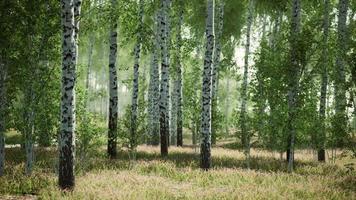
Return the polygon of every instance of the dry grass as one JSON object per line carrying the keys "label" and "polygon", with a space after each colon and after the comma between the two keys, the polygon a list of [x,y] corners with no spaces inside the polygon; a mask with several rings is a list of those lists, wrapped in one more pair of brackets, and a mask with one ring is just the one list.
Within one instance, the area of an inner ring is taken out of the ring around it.
{"label": "dry grass", "polygon": [[[262,150],[252,150],[251,170],[245,169],[244,155],[241,151],[218,148],[213,148],[213,170],[206,172],[199,170],[199,154],[194,149],[189,147],[181,148],[171,147],[169,156],[163,160],[160,156],[158,147],[138,146],[137,159],[134,163],[129,160],[129,155],[125,152],[120,153],[118,159],[110,161],[105,158],[104,152],[100,152],[94,157],[78,165],[77,170],[76,188],[73,192],[64,194],[59,191],[56,186],[55,165],[55,159],[56,153],[52,150],[42,150],[36,153],[38,158],[34,175],[30,177],[16,174],[23,169],[20,160],[11,161],[12,169],[6,168],[7,175],[0,179],[0,194],[26,194],[31,193],[36,194],[39,199],[195,199],[325,199],[356,199],[356,173],[348,171],[340,166],[333,164],[320,164],[315,162],[312,152],[304,150],[296,152],[297,165],[295,173],[291,174],[286,173],[286,163],[280,159],[280,155]],[[19,155],[19,149],[8,150],[8,155]],[[355,160],[348,160],[348,162],[355,162]],[[343,159],[337,162],[345,162]]]}

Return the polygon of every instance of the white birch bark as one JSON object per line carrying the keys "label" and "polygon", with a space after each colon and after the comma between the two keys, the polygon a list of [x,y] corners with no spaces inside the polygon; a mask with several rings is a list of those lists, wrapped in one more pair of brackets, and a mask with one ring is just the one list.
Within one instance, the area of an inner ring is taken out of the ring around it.
{"label": "white birch bark", "polygon": [[75,90],[76,68],[76,44],[75,37],[77,28],[75,27],[74,12],[74,0],[61,0],[62,8],[62,73],[62,81],[61,114],[61,123],[59,147],[60,154],[59,157],[59,186],[63,189],[73,189],[75,181],[74,174],[74,163],[75,141]]}
{"label": "white birch bark", "polygon": [[167,29],[167,9],[169,1],[167,0],[161,0],[160,28],[160,33],[161,41],[160,39],[161,49],[161,55],[162,59],[161,64],[161,69],[160,92],[160,125],[161,147],[161,156],[167,156],[168,154],[169,126],[168,116],[169,102],[169,74],[168,76],[169,71],[168,50],[167,33],[166,29]]}
{"label": "white birch bark", "polygon": [[150,81],[149,84],[149,117],[150,135],[149,133],[150,139],[150,144],[154,145],[158,145],[159,143],[159,114],[160,116],[159,109],[159,66],[158,64],[160,44],[159,39],[160,39],[159,34],[160,29],[159,28],[159,18],[158,13],[155,17],[155,34],[153,40],[153,51],[151,55]]}
{"label": "white birch bark", "polygon": [[87,110],[89,106],[87,105],[88,103],[89,94],[90,86],[91,71],[92,67],[93,57],[93,53],[95,41],[95,38],[93,33],[91,33],[89,37],[90,42],[89,46],[88,57],[87,71],[86,80],[86,99],[87,103],[85,104],[86,108]]}
{"label": "white birch bark", "polygon": [[215,18],[217,22],[216,25],[217,30],[216,33],[215,42],[214,57],[212,71],[212,120],[211,118],[212,124],[212,144],[216,144],[216,135],[215,122],[217,115],[217,102],[218,82],[219,76],[218,78],[219,71],[221,52],[221,41],[223,30],[224,5],[224,1],[220,1],[222,2],[217,7],[217,15]]}
{"label": "white birch bark", "polygon": [[170,144],[172,145],[176,145],[177,143],[177,93],[178,81],[175,79],[173,79],[172,82],[173,88],[171,89],[171,93],[170,97],[171,101],[171,110],[170,121],[171,119],[170,128]]}
{"label": "white birch bark", "polygon": [[137,39],[136,44],[134,50],[135,59],[133,77],[133,86],[132,95],[131,116],[131,132],[130,145],[131,151],[132,149],[133,151],[137,144],[136,140],[137,120],[138,94],[139,96],[139,66],[142,38],[143,17],[144,13],[144,4],[143,0],[140,0],[139,3],[139,14],[138,12],[139,17],[137,33]]}
{"label": "white birch bark", "polygon": [[201,141],[201,169],[207,170],[211,168],[211,78],[213,57],[214,45],[214,0],[207,0],[207,5],[206,28],[206,49],[204,63],[203,75],[202,94],[202,102],[201,125],[201,132],[202,136]]}
{"label": "white birch bark", "polygon": [[166,0],[165,13],[166,11],[165,18],[166,22],[165,33],[166,37],[167,53],[167,58],[166,56],[168,69],[167,74],[167,88],[168,92],[167,93],[167,97],[168,101],[167,102],[167,106],[166,121],[168,129],[167,142],[168,147],[170,144],[170,138],[171,134],[170,130],[170,121],[171,109],[170,92],[170,73],[171,69],[170,66],[171,60],[170,62],[171,46],[171,34],[170,36],[171,30],[171,15],[170,11],[171,5],[171,0]]}
{"label": "white birch bark", "polygon": [[[110,36],[109,40],[110,42],[109,67],[109,113],[108,128],[109,126],[108,135],[108,145],[107,150],[110,158],[115,158],[117,154],[117,136],[118,104],[118,81],[116,65],[117,53],[118,49],[117,40],[117,24],[116,19],[112,19],[111,23]],[[115,10],[117,4],[117,0],[111,0],[112,10]]]}

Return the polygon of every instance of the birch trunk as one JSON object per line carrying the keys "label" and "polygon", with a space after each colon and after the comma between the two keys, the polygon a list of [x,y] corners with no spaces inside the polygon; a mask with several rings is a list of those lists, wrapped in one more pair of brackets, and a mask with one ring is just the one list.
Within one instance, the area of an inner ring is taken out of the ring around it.
{"label": "birch trunk", "polygon": [[3,176],[4,172],[5,154],[5,139],[6,123],[6,119],[5,121],[6,115],[6,99],[7,95],[6,90],[6,81],[7,69],[0,55],[0,177]]}
{"label": "birch trunk", "polygon": [[205,56],[203,73],[202,96],[202,101],[201,132],[202,136],[201,145],[201,169],[207,170],[211,168],[211,78],[213,57],[214,45],[214,0],[207,0],[207,6],[206,29],[206,49]]}
{"label": "birch trunk", "polygon": [[[257,108],[257,113],[258,125],[257,129],[258,133],[258,139],[260,139],[263,137],[265,128],[264,112],[266,107],[266,103],[265,84],[261,73],[259,70],[256,72],[257,86],[258,99]],[[262,19],[263,22],[262,27],[262,40],[263,42],[266,38],[266,16],[264,15]]]}
{"label": "birch trunk", "polygon": [[[200,114],[198,113],[196,113],[191,116],[192,122],[191,127],[192,125],[192,143],[196,149],[196,144],[197,144],[199,139],[199,135],[200,125],[199,126],[200,120]],[[195,61],[196,59],[195,65],[198,66],[201,64],[201,45],[198,45],[196,49],[196,54]],[[199,84],[200,80],[198,81],[194,81],[193,85],[194,89],[194,94],[193,96],[198,99],[198,88],[200,87]],[[194,102],[194,106],[199,106],[200,100]]]}
{"label": "birch trunk", "polygon": [[168,83],[169,79],[168,74],[169,68],[168,53],[167,30],[166,32],[167,26],[167,14],[168,0],[161,0],[160,29],[160,33],[161,41],[160,39],[162,61],[161,62],[161,69],[160,92],[160,101],[159,99],[160,105],[160,125],[161,147],[161,156],[168,156],[169,124],[168,117],[169,105],[168,107],[169,101],[168,97],[169,95],[169,87]]}
{"label": "birch trunk", "polygon": [[78,27],[74,27],[79,24],[75,22],[75,17],[79,13],[74,13],[76,7],[76,12],[79,12],[78,5],[78,1],[68,0],[61,0],[62,6],[62,57],[62,81],[61,114],[61,125],[59,147],[59,186],[65,190],[72,190],[75,184],[74,169],[75,143],[75,88],[77,51],[76,40],[76,32],[78,31]]}
{"label": "birch trunk", "polygon": [[[274,99],[273,93],[266,93],[267,97],[267,101],[270,109],[268,123],[269,121],[269,130],[270,134],[268,138],[268,148],[275,151],[276,147],[275,143],[276,141],[276,135],[278,131],[276,125],[276,113],[277,111]],[[272,32],[270,35],[269,45],[271,48],[274,53],[276,50],[276,46],[277,40],[279,36],[279,29],[280,25],[282,22],[283,13],[279,13],[273,20],[274,22],[272,30]],[[270,84],[268,85],[275,85],[277,80],[273,79],[272,79]]]}
{"label": "birch trunk", "polygon": [[219,6],[217,6],[217,15],[215,18],[216,22],[217,20],[216,27],[217,31],[216,32],[215,42],[214,57],[212,71],[212,120],[211,118],[212,124],[212,144],[216,144],[216,130],[217,106],[217,102],[218,98],[217,94],[218,90],[217,84],[219,79],[218,73],[219,74],[220,59],[221,53],[221,41],[223,29],[224,6],[224,4],[222,0]]}
{"label": "birch trunk", "polygon": [[[117,53],[117,47],[118,49],[117,40],[117,24],[116,19],[112,19],[111,24],[110,37],[109,39],[110,43],[109,66],[109,112],[108,129],[109,127],[108,134],[108,145],[107,149],[109,158],[114,159],[117,154],[117,136],[118,106],[118,81],[116,65]],[[116,0],[111,0],[112,9],[116,8],[117,2]]]}
{"label": "birch trunk", "polygon": [[150,109],[150,132],[151,142],[149,142],[153,145],[158,145],[159,143],[159,125],[160,127],[159,120],[159,86],[159,66],[158,64],[160,44],[159,31],[160,31],[159,26],[159,15],[157,14],[155,18],[156,18],[155,31],[154,44],[153,51],[151,56],[151,60],[150,79],[149,87],[150,95],[149,93]]}
{"label": "birch trunk", "polygon": [[89,37],[90,42],[89,46],[88,59],[87,73],[86,78],[86,101],[85,105],[88,110],[89,105],[88,107],[87,103],[88,105],[88,98],[90,87],[90,80],[92,64],[93,51],[95,42],[95,38],[92,32]]}
{"label": "birch trunk", "polygon": [[131,130],[130,147],[132,152],[135,148],[137,144],[136,140],[137,122],[137,113],[139,89],[139,65],[141,48],[142,38],[141,34],[142,30],[143,22],[144,7],[144,3],[143,0],[139,0],[139,17],[137,37],[137,42],[134,49],[135,59],[133,77],[133,86],[131,114]]}
{"label": "birch trunk", "polygon": [[326,105],[326,100],[328,81],[328,59],[329,61],[328,54],[328,47],[329,25],[329,4],[330,4],[329,0],[325,0],[324,5],[324,11],[323,32],[323,43],[322,64],[323,65],[321,79],[322,79],[321,90],[320,102],[319,115],[321,127],[320,131],[319,140],[318,142],[317,140],[318,147],[317,145],[318,151],[318,161],[325,162],[325,147],[326,131],[325,127]]}
{"label": "birch trunk", "polygon": [[175,79],[172,80],[173,86],[173,87],[171,90],[171,112],[170,121],[171,119],[170,128],[170,144],[173,145],[177,145],[177,93],[178,81]]}
{"label": "birch trunk", "polygon": [[226,135],[229,135],[230,131],[229,133],[229,120],[228,122],[229,116],[229,105],[230,97],[229,99],[230,89],[230,78],[228,77],[226,81],[226,91],[225,108],[225,127]]}
{"label": "birch trunk", "polygon": [[353,88],[351,93],[352,93],[353,107],[353,123],[352,125],[353,129],[353,133],[352,137],[355,137],[356,131],[356,65],[354,64],[354,65],[349,67],[351,67],[352,80],[353,84]]}
{"label": "birch trunk", "polygon": [[346,63],[347,39],[347,27],[346,23],[349,0],[340,0],[338,7],[339,14],[338,15],[338,25],[337,42],[336,65],[335,88],[335,114],[333,122],[333,129],[337,137],[335,138],[336,142],[336,145],[340,145],[345,143],[345,139],[347,135],[347,129],[346,98],[346,87],[347,89],[346,82],[346,66],[345,68]]}
{"label": "birch trunk", "polygon": [[184,11],[183,10],[183,0],[179,0],[179,19],[177,33],[177,55],[176,59],[177,65],[177,89],[176,87],[177,102],[177,146],[183,146],[183,114],[182,109],[183,97],[183,93],[182,86],[183,88],[182,79],[182,71],[181,54],[182,38],[181,34],[182,30],[183,18]]}
{"label": "birch trunk", "polygon": [[30,88],[24,93],[26,93],[24,101],[24,105],[25,105],[23,109],[24,111],[24,121],[25,123],[23,132],[25,137],[25,147],[26,157],[25,174],[27,175],[31,175],[33,166],[33,159],[34,155],[33,150],[33,142],[34,122],[34,112],[33,107],[34,95],[33,86],[30,82]]}
{"label": "birch trunk", "polygon": [[246,120],[247,115],[246,111],[247,103],[247,95],[248,73],[249,64],[250,44],[250,38],[251,28],[253,21],[253,12],[254,0],[249,0],[248,13],[247,23],[246,42],[245,46],[244,71],[242,88],[241,97],[242,101],[241,106],[240,125],[242,137],[240,138],[242,139],[241,143],[243,144],[244,148],[244,153],[246,157],[246,160],[247,168],[249,168],[250,147],[250,137],[247,129]]}
{"label": "birch trunk", "polygon": [[168,101],[167,102],[167,106],[166,121],[168,129],[167,142],[168,147],[170,144],[170,134],[171,136],[170,127],[170,116],[171,112],[170,95],[169,90],[170,92],[170,70],[171,72],[170,63],[171,38],[170,34],[171,30],[171,24],[170,17],[171,19],[170,12],[171,4],[171,0],[166,0],[167,4],[166,5],[165,13],[166,11],[165,17],[166,22],[165,33],[166,37],[167,53],[167,58],[166,56],[168,69],[167,74],[167,97]]}
{"label": "birch trunk", "polygon": [[287,121],[288,135],[288,145],[287,149],[288,161],[288,171],[291,172],[293,171],[294,163],[294,146],[296,130],[295,124],[295,120],[297,112],[296,104],[298,93],[298,84],[300,69],[300,61],[299,63],[297,48],[298,50],[298,45],[300,26],[300,11],[301,9],[300,0],[293,0],[292,3],[291,29],[290,40],[290,49],[291,61],[290,66],[288,70],[288,117]]}

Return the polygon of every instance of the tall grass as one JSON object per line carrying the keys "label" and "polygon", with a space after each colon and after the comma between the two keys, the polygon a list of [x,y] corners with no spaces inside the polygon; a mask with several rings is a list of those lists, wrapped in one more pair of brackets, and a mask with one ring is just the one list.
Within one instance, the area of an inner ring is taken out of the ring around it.
{"label": "tall grass", "polygon": [[107,160],[104,150],[100,150],[88,160],[82,163],[77,163],[76,169],[77,175],[75,191],[68,193],[62,193],[56,186],[56,162],[57,152],[53,149],[36,149],[36,163],[33,176],[28,177],[24,175],[22,150],[18,148],[7,149],[6,175],[0,179],[0,195],[20,195],[31,194],[40,199],[195,199],[326,199],[356,199],[356,173],[336,164],[321,164],[313,161],[313,154],[307,150],[297,151],[296,158],[296,171],[292,174],[286,173],[286,161],[280,160],[279,155],[259,149],[252,149],[251,170],[245,169],[244,155],[240,151],[217,147],[213,149],[213,169],[207,172],[199,170],[199,156],[191,147],[179,148],[171,147],[169,156],[163,160],[160,156],[158,147],[138,146],[136,162],[130,162],[128,153],[124,151],[120,152],[117,160]]}

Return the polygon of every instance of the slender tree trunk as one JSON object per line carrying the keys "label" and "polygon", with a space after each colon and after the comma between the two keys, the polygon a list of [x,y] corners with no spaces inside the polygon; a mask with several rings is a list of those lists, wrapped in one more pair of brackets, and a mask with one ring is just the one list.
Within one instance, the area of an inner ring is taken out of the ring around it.
{"label": "slender tree trunk", "polygon": [[[193,129],[192,136],[192,143],[195,147],[198,142],[199,137],[199,133],[200,125],[199,126],[200,117],[199,113],[196,113],[191,116],[192,121],[192,125]],[[195,98],[199,99],[199,100],[194,102],[194,107],[199,106],[200,102],[199,96],[198,98],[198,92],[199,84],[200,80],[198,81],[194,81],[193,86],[194,84],[194,98]],[[198,67],[201,63],[200,64],[201,58],[200,59],[201,52],[201,47],[202,46],[198,45],[196,51],[196,64]]]}
{"label": "slender tree trunk", "polygon": [[196,139],[196,133],[197,135],[196,127],[195,123],[193,123],[192,128],[192,145],[195,146],[197,144]]}
{"label": "slender tree trunk", "polygon": [[161,147],[161,156],[168,156],[169,124],[168,118],[169,100],[168,95],[169,97],[169,87],[168,83],[169,81],[168,74],[169,68],[168,53],[167,30],[166,32],[167,26],[167,20],[168,0],[161,0],[161,4],[160,25],[160,33],[161,41],[160,39],[161,47],[161,54],[162,58],[161,67],[160,93],[160,101],[159,99],[160,105],[160,125]]}
{"label": "slender tree trunk", "polygon": [[4,172],[5,154],[5,139],[6,123],[6,119],[5,121],[6,116],[6,112],[7,104],[6,99],[7,95],[6,90],[6,81],[7,69],[5,64],[0,54],[0,177],[3,176]]}
{"label": "slender tree trunk", "polygon": [[244,71],[242,88],[241,97],[242,101],[241,106],[241,111],[240,120],[242,139],[241,143],[243,144],[245,150],[244,151],[246,158],[246,160],[247,168],[251,167],[249,165],[250,150],[249,145],[250,147],[250,137],[248,132],[246,123],[247,113],[246,109],[247,105],[247,95],[248,73],[249,64],[250,44],[250,40],[251,28],[253,21],[253,12],[254,0],[250,0],[249,3],[248,11],[247,26],[246,38],[245,51]]}
{"label": "slender tree trunk", "polygon": [[88,110],[89,105],[88,107],[87,103],[88,105],[88,98],[90,86],[90,80],[92,64],[93,51],[95,42],[95,38],[93,33],[91,33],[89,37],[90,42],[89,44],[88,61],[87,69],[86,82],[86,101],[85,105]]}
{"label": "slender tree trunk", "polygon": [[[274,94],[273,92],[268,94],[267,93],[268,104],[270,108],[269,117],[268,122],[269,120],[269,133],[270,131],[268,146],[271,150],[276,150],[276,147],[275,142],[277,142],[276,133],[278,132],[277,128],[276,117],[277,113],[276,102],[274,102]],[[279,36],[279,31],[280,25],[282,22],[283,13],[279,13],[273,20],[274,22],[272,32],[270,36],[269,44],[274,54],[276,52],[276,48],[277,40]],[[273,79],[272,79],[270,84],[268,85],[275,85],[277,80]],[[287,152],[287,156],[289,155]],[[280,154],[283,155],[283,153]],[[283,158],[283,156],[280,157]],[[288,157],[287,160],[288,162]]]}
{"label": "slender tree trunk", "polygon": [[[109,66],[109,113],[108,128],[109,126],[108,135],[108,145],[107,150],[108,156],[112,159],[116,157],[117,153],[117,136],[118,106],[118,81],[116,65],[117,55],[117,24],[116,19],[112,19],[110,33],[110,37],[109,39],[110,43]],[[117,5],[116,0],[111,1],[113,11]]]}
{"label": "slender tree trunk", "polygon": [[352,134],[352,138],[354,138],[356,133],[356,96],[354,93],[353,95],[353,99],[352,97],[353,101],[353,110],[354,108],[353,113],[353,117],[352,130],[353,130]]}
{"label": "slender tree trunk", "polygon": [[[93,32],[89,34],[89,42],[88,59],[87,70],[85,86],[85,97],[84,101],[85,111],[85,115],[82,123],[84,123],[84,126],[88,127],[88,125],[90,122],[88,115],[89,113],[89,108],[90,88],[90,80],[92,64],[92,59],[94,46],[95,40],[94,34]],[[84,160],[86,156],[86,152],[89,145],[89,138],[87,137],[84,138],[86,139],[83,139],[80,151],[80,160]]]}
{"label": "slender tree trunk", "polygon": [[34,155],[33,150],[33,143],[34,123],[34,110],[33,106],[34,96],[33,86],[30,82],[30,88],[24,93],[26,93],[25,97],[24,102],[25,107],[23,108],[24,112],[24,123],[25,121],[24,130],[25,142],[26,162],[25,171],[26,175],[31,175],[33,166],[33,159]]}
{"label": "slender tree trunk", "polygon": [[269,42],[270,46],[274,49],[276,48],[276,44],[277,40],[280,27],[280,25],[282,22],[283,13],[281,12],[279,13],[278,14],[278,15],[274,17],[273,21],[274,21],[272,32],[272,34],[270,34]]}
{"label": "slender tree trunk", "polygon": [[[73,189],[75,184],[74,169],[75,143],[75,87],[77,51],[76,40],[76,33],[78,30],[77,23],[75,23],[75,16],[77,16],[79,10],[80,2],[71,0],[61,0],[62,6],[62,29],[63,33],[62,38],[62,86],[61,109],[61,126],[59,146],[59,185],[61,189],[68,190]],[[75,10],[74,7],[78,7]]]}
{"label": "slender tree trunk", "polygon": [[351,73],[353,85],[352,92],[351,90],[352,95],[350,96],[352,96],[353,104],[353,126],[352,124],[353,130],[352,135],[353,139],[355,137],[356,129],[356,66],[354,62],[354,65],[349,66],[351,67]]}
{"label": "slender tree trunk", "polygon": [[211,77],[212,67],[213,57],[212,59],[214,48],[214,0],[207,0],[207,6],[206,29],[206,39],[207,37],[204,65],[203,74],[202,97],[202,105],[201,128],[202,140],[201,143],[201,169],[207,170],[211,168]]}
{"label": "slender tree trunk", "polygon": [[318,148],[318,161],[325,162],[325,147],[326,131],[325,127],[326,105],[326,97],[327,93],[328,77],[328,47],[329,23],[329,0],[325,0],[324,3],[324,12],[323,33],[323,51],[322,58],[323,66],[321,78],[322,79],[321,90],[320,102],[319,115],[321,127],[320,131],[319,140],[318,142],[317,140]]}
{"label": "slender tree trunk", "polygon": [[171,0],[166,0],[167,3],[166,8],[166,12],[165,16],[166,20],[166,25],[165,30],[167,50],[167,63],[168,67],[167,76],[167,100],[168,98],[167,104],[168,102],[167,106],[166,121],[168,129],[167,142],[168,148],[170,145],[170,134],[171,136],[170,127],[170,116],[171,112],[170,95],[169,90],[170,92],[170,73],[171,69],[170,66],[171,60],[170,62],[171,40],[171,34],[170,36],[171,28],[171,14],[170,10],[172,3],[171,5]]}
{"label": "slender tree trunk", "polygon": [[214,57],[212,71],[212,120],[211,118],[212,124],[212,128],[211,132],[212,136],[212,145],[216,144],[216,132],[217,104],[217,93],[218,89],[217,84],[218,78],[219,80],[218,73],[220,64],[221,48],[221,40],[223,29],[224,4],[224,3],[222,0],[219,6],[217,6],[217,14],[215,18],[216,22],[216,24],[215,28],[217,29],[216,33],[215,42]]}
{"label": "slender tree trunk", "polygon": [[225,128],[226,134],[228,137],[229,133],[229,121],[228,123],[229,117],[229,101],[230,85],[230,81],[229,77],[227,77],[226,84],[226,91],[225,108]]}
{"label": "slender tree trunk", "polygon": [[177,56],[176,60],[177,64],[177,86],[176,90],[177,100],[177,146],[183,146],[183,114],[182,109],[183,97],[183,93],[182,86],[183,88],[182,79],[182,69],[181,56],[182,36],[181,36],[183,20],[183,12],[184,14],[183,7],[183,0],[179,0],[179,19],[177,33]]}
{"label": "slender tree trunk", "polygon": [[78,51],[79,44],[78,46],[79,29],[80,19],[81,8],[82,0],[73,0],[74,6],[74,25],[75,31],[74,35],[75,45],[75,57],[73,57],[74,62],[77,66],[78,59],[79,49]]}
{"label": "slender tree trunk", "polygon": [[34,157],[33,147],[33,143],[34,125],[34,112],[32,111],[30,112],[28,118],[29,116],[28,122],[31,122],[27,125],[28,127],[28,129],[26,131],[25,142],[26,160],[26,164],[25,171],[26,175],[31,175],[32,173]]}
{"label": "slender tree trunk", "polygon": [[160,127],[159,120],[159,114],[160,116],[159,107],[159,93],[160,95],[159,86],[159,64],[158,66],[159,58],[160,41],[159,33],[160,29],[159,22],[159,14],[157,14],[155,18],[156,18],[155,33],[154,39],[154,44],[153,51],[151,56],[152,58],[151,62],[150,77],[149,90],[150,92],[149,97],[150,95],[150,115],[151,123],[150,134],[151,144],[155,146],[159,144],[159,125]]}
{"label": "slender tree trunk", "polygon": [[[257,112],[258,126],[257,124],[258,138],[261,139],[265,134],[264,135],[265,127],[265,121],[264,114],[266,106],[266,102],[265,85],[262,75],[260,70],[257,70],[256,75],[255,74],[257,81],[257,92],[258,96],[257,107]],[[266,37],[266,18],[265,14],[262,18],[263,22],[262,27],[262,41],[265,41]]]}
{"label": "slender tree trunk", "polygon": [[170,128],[170,134],[171,132],[170,139],[170,144],[173,145],[177,145],[177,93],[178,81],[175,79],[172,80],[173,86],[173,87],[171,91],[171,112],[170,121],[171,119]]}
{"label": "slender tree trunk", "polygon": [[138,23],[137,42],[134,49],[135,58],[134,69],[133,80],[133,84],[131,112],[131,132],[130,145],[131,151],[135,151],[134,150],[137,144],[136,139],[137,125],[138,127],[137,120],[137,115],[139,88],[139,65],[141,48],[142,38],[141,34],[142,30],[143,22],[144,7],[144,3],[143,0],[139,0],[139,21]]}
{"label": "slender tree trunk", "polygon": [[291,62],[288,71],[288,117],[287,121],[288,133],[288,145],[287,149],[288,163],[288,171],[291,172],[293,171],[294,163],[294,148],[296,129],[295,125],[295,121],[297,110],[296,104],[298,93],[298,84],[300,69],[300,64],[297,51],[298,47],[298,43],[300,27],[300,11],[301,9],[300,0],[292,0],[292,12],[291,25],[290,48]]}
{"label": "slender tree trunk", "polygon": [[345,76],[346,66],[345,68],[346,63],[347,39],[347,28],[346,23],[348,6],[349,4],[349,0],[340,0],[338,8],[339,13],[338,16],[338,32],[337,42],[336,65],[335,88],[335,115],[333,121],[333,130],[337,136],[335,139],[336,145],[340,145],[345,144],[345,140],[347,135],[347,125],[346,102],[346,74]]}

